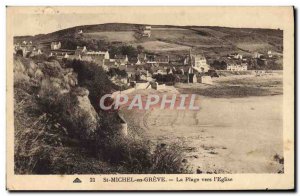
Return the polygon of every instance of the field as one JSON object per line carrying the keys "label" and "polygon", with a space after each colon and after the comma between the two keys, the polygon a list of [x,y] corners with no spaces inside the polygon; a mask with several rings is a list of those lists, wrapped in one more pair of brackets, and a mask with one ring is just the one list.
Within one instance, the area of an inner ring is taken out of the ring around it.
{"label": "field", "polygon": [[[143,111],[132,111],[122,110],[122,113],[129,124],[129,127],[138,130],[143,130],[140,134],[149,139],[154,143],[163,144],[177,142],[183,145],[185,150],[185,160],[191,167],[194,173],[274,173],[283,172],[283,164],[280,160],[283,156],[282,121],[282,85],[280,74],[261,77],[249,76],[237,76],[223,77],[216,79],[214,87],[202,87],[207,85],[197,84],[193,85],[181,84],[163,91],[157,91],[156,94],[189,93],[195,92],[200,95],[197,100],[196,104],[200,106],[200,111],[160,109],[156,108],[151,110]],[[242,93],[235,89],[226,88],[227,84],[229,86],[243,86],[244,91]],[[151,90],[151,92],[143,91],[134,92],[145,95],[149,93],[156,93]],[[225,89],[219,93],[221,88]],[[188,90],[186,86],[191,86]]]}
{"label": "field", "polygon": [[153,33],[151,35],[152,39],[163,40],[172,43],[177,43],[182,45],[193,46],[197,47],[197,46],[214,44],[212,45],[221,45],[222,43],[214,37],[209,34],[208,34],[194,30],[189,29],[169,28],[168,29],[164,28],[153,28],[151,32]]}
{"label": "field", "polygon": [[132,31],[106,31],[104,32],[97,32],[85,33],[83,34],[85,38],[94,39],[105,40],[109,42],[116,42],[114,41],[121,42],[133,42],[135,41],[134,32]]}
{"label": "field", "polygon": [[239,43],[238,42],[237,47],[247,51],[257,51],[257,50],[259,51],[272,49],[272,46],[268,44],[264,43],[257,43],[245,42],[241,42],[243,43]]}
{"label": "field", "polygon": [[179,44],[168,43],[161,41],[148,41],[140,44],[138,45],[142,45],[146,50],[151,51],[157,52],[162,51],[172,51],[185,50],[187,51],[191,48],[187,46],[177,45]]}

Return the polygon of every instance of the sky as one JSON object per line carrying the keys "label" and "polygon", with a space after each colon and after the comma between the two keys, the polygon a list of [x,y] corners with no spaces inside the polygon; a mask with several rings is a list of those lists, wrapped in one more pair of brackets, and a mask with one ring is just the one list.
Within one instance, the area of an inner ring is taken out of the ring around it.
{"label": "sky", "polygon": [[283,28],[287,18],[285,18],[288,8],[284,8],[266,7],[262,8],[246,7],[243,8],[239,7],[224,8],[224,7],[142,7],[28,7],[24,8],[16,7],[9,7],[7,17],[12,17],[13,32],[14,36],[44,34],[71,27],[83,25],[109,23],[117,22],[124,23],[153,24],[170,25],[224,26],[229,27],[271,28]]}

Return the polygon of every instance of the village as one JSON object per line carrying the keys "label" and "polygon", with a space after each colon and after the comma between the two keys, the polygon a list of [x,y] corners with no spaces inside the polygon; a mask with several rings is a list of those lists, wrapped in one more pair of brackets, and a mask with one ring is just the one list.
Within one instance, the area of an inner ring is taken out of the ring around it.
{"label": "village", "polygon": [[[239,53],[231,53],[221,56],[217,59],[210,59],[210,63],[202,53],[195,52],[191,49],[182,54],[181,58],[173,59],[168,55],[149,54],[145,52],[138,53],[137,56],[131,56],[120,54],[111,55],[109,50],[103,51],[94,51],[85,46],[79,46],[74,50],[64,48],[61,41],[55,41],[39,44],[35,44],[31,41],[23,41],[14,45],[14,52],[25,57],[32,57],[42,55],[59,59],[72,60],[76,60],[92,62],[103,68],[108,74],[113,82],[119,85],[127,85],[133,87],[141,86],[146,87],[154,82],[156,87],[161,84],[169,85],[173,85],[178,82],[181,83],[192,83],[213,84],[212,78],[220,76],[216,71],[239,72],[244,72],[248,70],[253,70],[257,76],[266,71],[262,70],[257,70],[249,69],[249,63],[254,61],[259,64],[263,65],[267,65],[269,61],[276,59],[276,55],[270,50],[265,53],[254,52],[251,57],[245,57]],[[145,26],[141,31],[141,36],[148,38],[151,36],[151,26]],[[77,33],[80,35],[84,32],[80,29]]]}

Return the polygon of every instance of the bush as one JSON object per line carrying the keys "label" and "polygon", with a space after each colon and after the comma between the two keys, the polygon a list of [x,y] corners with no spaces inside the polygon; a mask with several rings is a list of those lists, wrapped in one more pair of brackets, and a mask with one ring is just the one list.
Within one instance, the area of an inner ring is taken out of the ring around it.
{"label": "bush", "polygon": [[164,75],[160,74],[157,74],[152,77],[158,82],[161,83],[173,83],[177,80],[176,79],[175,75],[171,74]]}
{"label": "bush", "polygon": [[93,137],[91,132],[93,124],[90,119],[91,118],[91,114],[79,107],[79,103],[76,96],[70,93],[65,93],[61,94],[58,89],[47,82],[49,80],[44,80],[42,83],[40,92],[39,93],[39,104],[40,110],[44,112],[49,114],[64,126],[67,130],[70,137],[81,139],[86,139],[90,136]]}
{"label": "bush", "polygon": [[90,93],[89,96],[91,103],[94,107],[97,112],[101,111],[100,110],[99,103],[101,97],[106,94],[110,93],[116,89],[118,89],[118,87],[110,81],[107,75],[103,69],[97,65],[93,63],[80,61],[78,60],[75,60],[71,61],[66,61],[66,66],[69,67],[73,68],[74,70],[78,75],[78,82],[79,86],[84,87],[88,89]]}
{"label": "bush", "polygon": [[112,164],[116,164],[124,166],[127,172],[134,173],[147,173],[162,174],[169,173],[167,174],[180,173],[191,173],[188,170],[188,166],[183,163],[183,152],[180,146],[176,144],[166,145],[157,145],[154,151],[150,150],[152,145],[149,141],[145,141],[144,139],[130,138],[116,137],[111,140],[105,143],[106,145],[104,149],[104,159],[109,161]]}
{"label": "bush", "polygon": [[110,68],[107,74],[111,77],[117,76],[126,77],[127,76],[127,72],[125,70],[121,70],[118,68]]}
{"label": "bush", "polygon": [[113,165],[120,166],[124,168],[125,172],[134,173],[189,173],[187,166],[182,162],[183,158],[183,152],[182,148],[179,144],[163,145],[157,145],[153,150],[153,145],[151,142],[139,137],[135,135],[131,135],[124,137],[119,134],[118,122],[116,117],[117,113],[110,113],[101,118],[101,125],[98,130],[98,135],[97,139],[95,143],[98,145],[93,148],[97,151],[98,156],[104,160],[106,160]]}
{"label": "bush", "polygon": [[183,150],[181,146],[177,143],[174,143],[169,145],[163,144],[157,145],[155,150],[153,153],[152,158],[152,162],[151,173],[167,173],[171,174],[182,173],[190,173],[189,169],[188,171],[188,167],[183,161]]}
{"label": "bush", "polygon": [[38,118],[34,118],[27,115],[22,116],[26,121],[27,124],[26,129],[23,124],[22,131],[18,125],[18,124],[23,122],[18,122],[21,117],[17,118],[16,126],[15,139],[15,170],[17,174],[45,174],[51,172],[51,157],[50,153],[56,148],[62,146],[62,142],[61,138],[65,135],[64,129],[59,123],[55,122],[51,116],[47,114],[41,114]]}

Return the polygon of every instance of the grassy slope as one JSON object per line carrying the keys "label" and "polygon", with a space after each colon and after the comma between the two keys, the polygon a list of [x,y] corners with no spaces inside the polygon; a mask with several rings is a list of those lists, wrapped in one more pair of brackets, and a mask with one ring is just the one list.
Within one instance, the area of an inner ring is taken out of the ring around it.
{"label": "grassy slope", "polygon": [[165,53],[174,52],[174,47],[169,47],[168,44],[177,44],[179,51],[187,50],[187,48],[192,47],[197,51],[203,52],[207,55],[211,56],[234,52],[240,52],[245,54],[249,54],[255,51],[264,52],[268,50],[276,51],[281,53],[283,34],[282,30],[262,29],[231,28],[221,27],[210,27],[188,26],[178,26],[156,25],[152,25],[152,36],[149,38],[141,38],[137,32],[144,25],[132,24],[128,24],[109,23],[105,24],[80,26],[66,29],[43,35],[39,35],[32,37],[16,37],[15,41],[25,40],[23,39],[33,40],[37,43],[46,42],[53,40],[62,40],[68,38],[75,38],[77,33],[81,28],[84,32],[84,39],[97,39],[106,40],[107,42],[118,41],[129,43],[133,45],[142,45],[153,52],[162,53],[161,49],[153,47],[153,43],[160,41],[157,46],[165,45],[166,49],[162,51]]}

